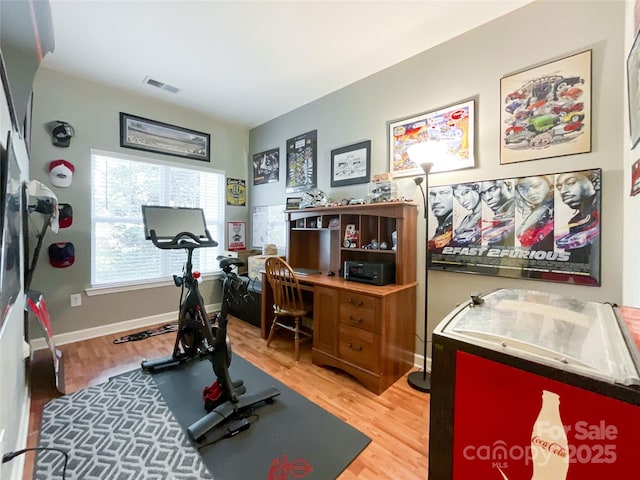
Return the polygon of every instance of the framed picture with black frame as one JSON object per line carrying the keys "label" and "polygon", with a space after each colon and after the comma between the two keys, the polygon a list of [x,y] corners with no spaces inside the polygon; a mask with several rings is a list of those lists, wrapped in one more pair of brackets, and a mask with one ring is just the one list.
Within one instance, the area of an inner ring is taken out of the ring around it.
{"label": "framed picture with black frame", "polygon": [[120,112],[120,146],[127,148],[156,153],[210,162],[210,135],[205,133]]}
{"label": "framed picture with black frame", "polygon": [[286,193],[290,193],[306,191],[314,188],[317,184],[317,129],[286,140]]}
{"label": "framed picture with black frame", "polygon": [[355,144],[331,150],[331,187],[337,187],[364,183],[368,183],[370,179],[371,159],[371,141],[367,140]]}

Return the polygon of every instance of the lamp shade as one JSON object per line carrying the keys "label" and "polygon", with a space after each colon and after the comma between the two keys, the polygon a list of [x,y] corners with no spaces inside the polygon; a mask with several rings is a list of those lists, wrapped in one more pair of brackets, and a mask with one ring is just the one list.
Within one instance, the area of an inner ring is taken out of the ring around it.
{"label": "lamp shade", "polygon": [[431,163],[435,167],[446,162],[448,147],[445,142],[433,140],[428,140],[426,141],[413,144],[407,148],[407,153],[412,162],[423,167],[428,174],[428,170],[423,165],[427,163]]}

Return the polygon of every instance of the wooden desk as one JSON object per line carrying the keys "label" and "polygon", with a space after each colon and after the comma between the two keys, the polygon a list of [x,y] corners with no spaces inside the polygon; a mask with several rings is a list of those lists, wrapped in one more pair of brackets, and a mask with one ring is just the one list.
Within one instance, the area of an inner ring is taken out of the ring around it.
{"label": "wooden desk", "polygon": [[[313,325],[314,329],[312,359],[314,364],[336,367],[352,375],[371,391],[380,394],[410,369],[414,362],[415,334],[416,282],[399,285],[376,286],[347,280],[338,276],[320,275],[297,276],[302,289],[311,293],[310,298],[313,302]],[[261,336],[266,339],[272,322],[273,293],[263,272],[261,303]]]}

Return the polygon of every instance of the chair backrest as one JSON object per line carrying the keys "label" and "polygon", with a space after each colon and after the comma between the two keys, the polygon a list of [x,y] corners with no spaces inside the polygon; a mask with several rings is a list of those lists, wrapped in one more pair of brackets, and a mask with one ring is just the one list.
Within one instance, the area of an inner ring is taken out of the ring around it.
{"label": "chair backrest", "polygon": [[265,263],[265,271],[274,296],[274,304],[278,309],[288,311],[304,311],[304,306],[300,286],[297,278],[294,272],[288,263],[280,257],[268,257]]}

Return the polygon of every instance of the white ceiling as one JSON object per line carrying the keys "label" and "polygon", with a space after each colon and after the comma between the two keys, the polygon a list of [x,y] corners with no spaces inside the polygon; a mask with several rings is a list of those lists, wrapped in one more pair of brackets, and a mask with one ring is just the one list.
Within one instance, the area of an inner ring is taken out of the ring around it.
{"label": "white ceiling", "polygon": [[[44,67],[189,108],[226,121],[254,127],[392,65],[531,2],[527,0],[306,1],[182,0],[51,0],[56,49],[43,60]],[[146,76],[182,89],[177,95],[142,83]]]}

